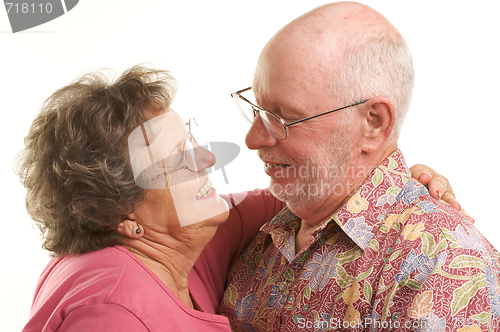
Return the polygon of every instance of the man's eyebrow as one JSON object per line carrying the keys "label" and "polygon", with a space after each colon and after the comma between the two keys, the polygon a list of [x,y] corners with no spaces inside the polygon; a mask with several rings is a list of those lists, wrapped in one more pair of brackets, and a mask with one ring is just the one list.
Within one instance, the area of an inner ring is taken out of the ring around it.
{"label": "man's eyebrow", "polygon": [[285,110],[283,111],[282,112],[283,108],[278,108],[279,112],[280,113],[276,113],[283,117],[290,118],[297,118],[297,119],[306,117],[307,116],[300,111],[294,108],[290,108],[288,107],[283,109]]}

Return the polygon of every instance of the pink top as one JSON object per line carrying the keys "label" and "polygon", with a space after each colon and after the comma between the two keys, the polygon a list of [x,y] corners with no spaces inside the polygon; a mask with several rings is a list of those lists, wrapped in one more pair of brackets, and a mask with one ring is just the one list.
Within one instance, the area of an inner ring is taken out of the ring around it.
{"label": "pink top", "polygon": [[230,217],[218,230],[212,241],[208,244],[189,275],[189,288],[193,299],[203,311],[190,308],[181,301],[162,283],[160,279],[129,251],[119,246],[111,247],[81,255],[67,255],[52,259],[43,271],[36,289],[29,320],[23,331],[110,331],[198,331],[231,331],[227,318],[215,314],[222,299],[228,266],[252,239],[262,224],[270,219],[281,210],[284,204],[278,201],[266,190],[253,190],[237,208],[231,209]]}

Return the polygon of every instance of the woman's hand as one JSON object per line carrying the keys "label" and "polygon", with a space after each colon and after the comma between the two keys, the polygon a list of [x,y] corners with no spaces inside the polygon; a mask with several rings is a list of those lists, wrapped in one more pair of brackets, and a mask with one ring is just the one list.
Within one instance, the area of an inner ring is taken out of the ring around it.
{"label": "woman's hand", "polygon": [[410,169],[413,178],[418,179],[416,180],[427,187],[432,197],[443,200],[462,213],[467,219],[473,223],[475,222],[473,218],[468,215],[466,211],[462,209],[456,198],[451,186],[447,178],[437,173],[431,168],[422,164],[418,164],[411,167]]}

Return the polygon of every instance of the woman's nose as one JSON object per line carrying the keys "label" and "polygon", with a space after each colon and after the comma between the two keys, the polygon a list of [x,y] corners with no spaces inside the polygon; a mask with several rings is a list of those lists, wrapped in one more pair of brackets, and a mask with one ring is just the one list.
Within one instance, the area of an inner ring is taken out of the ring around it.
{"label": "woman's nose", "polygon": [[213,153],[201,146],[196,147],[197,153],[197,159],[198,171],[202,171],[213,166],[215,164],[216,160],[216,159]]}

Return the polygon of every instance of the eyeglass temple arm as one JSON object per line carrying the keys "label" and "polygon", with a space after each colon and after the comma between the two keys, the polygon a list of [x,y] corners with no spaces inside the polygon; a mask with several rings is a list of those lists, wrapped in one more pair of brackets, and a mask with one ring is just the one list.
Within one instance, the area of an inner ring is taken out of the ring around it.
{"label": "eyeglass temple arm", "polygon": [[238,95],[238,96],[242,93],[247,91],[251,89],[251,87],[249,87],[235,92],[233,93],[231,93],[231,97],[233,97],[233,95]]}
{"label": "eyeglass temple arm", "polygon": [[[361,104],[362,104],[368,101],[370,99],[366,99],[343,107],[326,112],[315,115],[289,123],[290,124],[283,123],[284,126],[287,127],[304,121],[328,114],[338,111]],[[247,99],[240,94],[251,89],[251,87],[247,88],[243,89],[233,93],[231,95],[234,99],[234,95],[235,95],[240,98],[247,102],[253,106],[263,110],[268,112],[270,112],[266,110],[257,105],[255,105]]]}
{"label": "eyeglass temple arm", "polygon": [[141,124],[141,127],[143,135],[148,151],[150,158],[152,164],[154,164],[154,158],[149,142],[145,128],[143,124]]}
{"label": "eyeglass temple arm", "polygon": [[[143,124],[141,124],[141,128],[145,141],[148,151],[152,166],[155,163],[154,158],[147,135],[145,128]],[[161,161],[163,168],[165,168],[164,162],[163,158]],[[167,181],[165,178],[165,183],[167,183]]]}
{"label": "eyeglass temple arm", "polygon": [[368,101],[370,99],[366,99],[366,100],[361,101],[350,105],[344,106],[340,108],[329,111],[315,115],[289,123],[290,124],[283,124],[287,127],[304,121],[318,117],[324,115],[328,114],[345,109],[351,107],[356,106],[360,104],[362,104]]}

